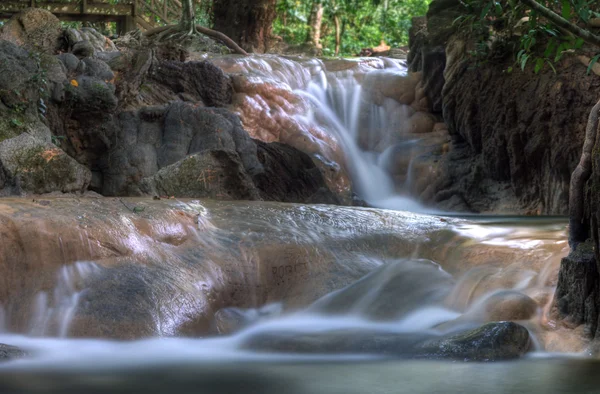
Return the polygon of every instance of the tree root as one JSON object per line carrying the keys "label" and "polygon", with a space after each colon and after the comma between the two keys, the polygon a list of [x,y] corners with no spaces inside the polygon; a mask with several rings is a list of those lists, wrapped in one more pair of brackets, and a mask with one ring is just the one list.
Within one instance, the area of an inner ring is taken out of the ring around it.
{"label": "tree root", "polygon": [[[156,37],[160,40],[165,40],[181,36],[189,36],[194,34],[194,32],[183,31],[178,25],[169,25],[148,30],[143,35],[149,38],[152,37]],[[248,53],[226,35],[220,32],[199,25],[195,25],[196,32],[206,35],[221,42],[236,53],[241,55],[248,56]]]}
{"label": "tree root", "polygon": [[600,101],[598,101],[591,111],[588,120],[583,148],[579,163],[571,176],[569,195],[569,243],[573,249],[578,243],[585,242],[589,236],[586,225],[584,221],[585,185],[591,175],[592,169],[592,157],[593,149],[598,139],[600,116]]}

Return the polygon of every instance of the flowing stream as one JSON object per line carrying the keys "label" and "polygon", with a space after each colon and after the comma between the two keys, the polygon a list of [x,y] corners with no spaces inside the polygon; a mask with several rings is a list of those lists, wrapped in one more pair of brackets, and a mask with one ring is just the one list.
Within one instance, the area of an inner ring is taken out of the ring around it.
{"label": "flowing stream", "polygon": [[[393,98],[366,99],[364,84],[378,78],[406,78],[405,69],[387,60],[348,72],[328,72],[322,63],[257,58],[252,68],[273,71],[272,62],[290,62],[272,83],[300,100],[286,115],[320,144],[312,156],[329,164],[337,156],[325,147],[342,148],[344,160],[337,165],[348,170],[357,195],[376,208],[248,202],[130,199],[50,199],[43,204],[15,199],[0,200],[0,215],[11,217],[14,226],[0,233],[0,262],[7,271],[0,300],[0,341],[26,350],[29,356],[0,364],[0,392],[66,393],[91,392],[325,392],[364,393],[395,392],[400,384],[405,392],[463,392],[467,385],[475,392],[492,392],[501,384],[516,392],[557,388],[551,383],[572,368],[581,372],[588,345],[580,331],[563,328],[552,320],[551,305],[561,259],[568,251],[564,218],[486,217],[459,217],[436,214],[414,199],[415,180],[412,147],[421,144],[412,133],[391,134],[416,112]],[[527,328],[532,342],[523,362],[488,365],[411,361],[415,345],[472,329],[487,322],[513,320]],[[398,156],[407,155],[405,171],[399,179],[388,168]],[[371,338],[393,339],[394,352],[383,351]],[[26,246],[18,257],[14,252],[20,236],[26,237]],[[578,384],[592,388],[596,379],[587,375]],[[547,380],[526,380],[533,373]],[[582,374],[568,375],[570,383]]]}

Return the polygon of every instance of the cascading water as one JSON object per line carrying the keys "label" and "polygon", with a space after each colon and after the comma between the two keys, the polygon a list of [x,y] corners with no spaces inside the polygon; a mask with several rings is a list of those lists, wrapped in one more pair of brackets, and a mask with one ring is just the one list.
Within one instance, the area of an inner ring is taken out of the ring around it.
{"label": "cascading water", "polygon": [[[2,379],[18,371],[51,368],[68,375],[72,370],[115,373],[115,369],[185,366],[209,365],[225,361],[353,361],[383,357],[390,343],[397,357],[410,356],[417,345],[497,320],[515,320],[527,327],[538,351],[581,352],[586,346],[579,333],[552,326],[548,316],[560,259],[567,251],[564,221],[551,219],[487,220],[451,218],[387,210],[254,202],[231,202],[131,199],[126,202],[108,199],[67,201],[58,198],[49,209],[20,201],[7,203],[7,212],[27,212],[27,218],[15,219],[18,234],[20,225],[26,226],[29,237],[38,238],[56,272],[54,291],[40,291],[30,272],[17,271],[22,283],[5,282],[9,302],[0,309],[0,323],[14,331],[0,335],[0,343],[9,343],[30,351],[33,356],[0,366]],[[384,80],[407,77],[403,68],[383,60],[346,70],[328,70],[323,61],[311,60],[305,70],[298,61],[277,58],[278,70],[259,57],[235,59],[234,66],[257,67],[261,74],[270,73],[271,80],[257,78],[251,83],[276,86],[284,93],[270,98],[278,101],[279,109],[259,95],[233,99],[243,110],[260,112],[272,129],[260,137],[297,145],[324,163],[335,161],[336,146],[341,146],[356,192],[372,206],[417,211],[425,208],[410,198],[422,180],[414,154],[423,138],[411,129],[424,112],[415,110],[417,97],[404,97],[402,91],[379,94]],[[54,218],[72,232],[70,242],[55,242],[54,233],[38,230],[52,227]],[[117,342],[104,339],[73,340],[70,335],[144,340]],[[31,315],[24,325],[17,319],[25,308]],[[18,244],[12,249],[8,239],[0,248],[18,250]],[[155,338],[160,337],[191,336],[204,338]],[[252,123],[246,112],[246,126]]]}
{"label": "cascading water", "polygon": [[[338,76],[321,70],[305,90],[297,90],[298,94],[306,98],[313,104],[310,113],[299,118],[310,124],[315,123],[321,124],[334,135],[343,148],[356,193],[372,206],[413,211],[425,211],[424,207],[408,196],[400,195],[388,170],[390,152],[397,148],[392,129],[395,123],[406,121],[409,116],[399,103],[388,97],[379,106],[368,99],[356,75],[346,75]],[[392,71],[385,71],[405,76],[406,70],[397,65]],[[365,140],[363,149],[360,145],[361,138]],[[406,188],[405,191],[410,190],[410,179]],[[378,153],[377,148],[384,149]]]}
{"label": "cascading water", "polygon": [[30,319],[29,334],[35,336],[55,336],[63,338],[67,336],[71,321],[78,305],[81,294],[85,287],[85,280],[101,270],[99,266],[92,262],[77,262],[72,265],[67,265],[60,268],[57,277],[57,283],[51,295],[43,291],[39,292],[35,298],[32,314]]}
{"label": "cascading water", "polygon": [[399,63],[388,59],[361,59],[356,61],[295,59],[266,56],[236,61],[218,59],[214,61],[228,72],[243,72],[252,75],[243,77],[234,73],[235,94],[233,107],[240,115],[245,127],[253,137],[269,142],[278,141],[291,145],[313,156],[332,189],[342,193],[349,186],[342,181],[346,170],[350,175],[353,191],[371,206],[421,212],[430,211],[417,201],[423,196],[431,199],[433,191],[426,189],[435,179],[437,157],[446,149],[449,138],[443,122],[428,112],[427,100],[420,85],[420,74],[408,74],[406,68]]}

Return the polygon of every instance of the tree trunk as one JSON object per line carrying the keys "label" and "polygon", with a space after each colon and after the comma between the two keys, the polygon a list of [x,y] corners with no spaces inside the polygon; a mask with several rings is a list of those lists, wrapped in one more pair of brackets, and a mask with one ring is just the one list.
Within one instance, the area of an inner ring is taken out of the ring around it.
{"label": "tree trunk", "polygon": [[276,0],[214,0],[213,5],[213,19],[214,29],[225,34],[231,38],[248,52],[264,53],[269,49],[272,33],[272,25],[276,15]]}
{"label": "tree trunk", "polygon": [[182,16],[180,22],[180,26],[183,31],[191,34],[195,33],[195,8],[192,0],[182,0],[182,7],[183,5]]}
{"label": "tree trunk", "polygon": [[312,4],[308,27],[308,33],[306,41],[309,44],[318,49],[322,49],[321,40],[321,28],[323,19],[324,9],[323,5],[322,0],[314,0]]}
{"label": "tree trunk", "polygon": [[341,23],[339,15],[334,15],[335,33],[335,56],[338,56],[340,52],[341,46]]}

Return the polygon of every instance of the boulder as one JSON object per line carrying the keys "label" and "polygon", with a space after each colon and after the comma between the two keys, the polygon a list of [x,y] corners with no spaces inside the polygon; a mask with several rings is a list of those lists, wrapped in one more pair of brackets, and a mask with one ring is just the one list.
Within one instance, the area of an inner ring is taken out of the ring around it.
{"label": "boulder", "polygon": [[[165,106],[147,107],[141,110],[121,113],[113,127],[107,129],[105,133],[117,131],[114,137],[107,136],[106,140],[116,139],[117,143],[105,153],[100,162],[102,173],[102,194],[107,195],[135,195],[146,194],[185,197],[205,197],[226,199],[269,200],[295,202],[336,203],[338,198],[326,187],[322,174],[308,155],[286,145],[274,143],[269,144],[251,139],[242,127],[238,117],[227,110],[218,108],[208,108],[189,103],[177,102]],[[89,133],[82,138],[92,138]]]}
{"label": "boulder", "polygon": [[18,194],[41,194],[57,191],[65,193],[70,192],[84,192],[91,181],[91,174],[89,170],[78,163],[55,145],[41,141],[28,134],[22,134],[16,137],[5,140],[0,143],[0,171],[4,171],[5,187],[10,192]]}
{"label": "boulder", "polygon": [[431,334],[417,333],[400,333],[354,329],[324,331],[320,332],[299,332],[295,330],[284,332],[265,331],[254,334],[249,337],[242,343],[241,348],[255,351],[277,353],[340,354],[366,354],[410,358],[412,354],[412,349],[415,343],[431,337]]}
{"label": "boulder", "polygon": [[494,293],[482,300],[471,308],[463,318],[470,319],[488,321],[503,321],[528,320],[535,316],[538,308],[538,304],[533,299],[526,295],[517,291],[511,290],[502,290]]}
{"label": "boulder", "polygon": [[[35,104],[39,96],[38,90],[29,83],[29,82],[38,71],[38,67],[26,50],[9,41],[0,40],[0,79],[0,122],[4,122],[9,118],[17,120],[17,123],[23,123],[22,116],[29,116],[31,113],[31,103]],[[0,124],[0,136],[7,129],[6,125]]]}
{"label": "boulder", "polygon": [[519,358],[529,351],[532,345],[529,333],[525,327],[512,322],[495,322],[486,324],[478,328],[461,333],[437,339],[428,340],[415,347],[415,358],[436,359],[449,359],[469,361],[495,361]]}
{"label": "boulder", "polygon": [[430,133],[433,131],[436,120],[434,116],[429,113],[425,112],[415,112],[408,120],[408,121],[402,124],[400,134],[419,134]]}
{"label": "boulder", "polygon": [[[80,55],[83,57],[92,56],[97,53],[102,52],[109,52],[118,51],[115,45],[111,40],[92,28],[88,27],[84,27],[80,29],[68,28],[64,30],[64,38],[66,46],[75,54]],[[80,52],[79,48],[83,48],[84,45],[86,48],[84,52]]]}
{"label": "boulder", "polygon": [[529,334],[526,328],[511,322],[498,322],[487,324],[475,329],[434,339],[431,333],[410,332],[404,333],[358,329],[333,330],[322,332],[305,332],[294,330],[286,332],[260,331],[254,333],[244,340],[241,347],[248,350],[267,352],[301,353],[322,354],[368,354],[392,357],[424,359],[448,359],[464,361],[495,361],[513,359],[521,357],[531,349],[531,342]]}
{"label": "boulder", "polygon": [[73,118],[83,118],[92,115],[104,115],[113,112],[117,107],[118,101],[115,92],[115,85],[95,77],[83,75],[79,75],[70,81],[65,81],[65,98],[69,107],[73,112]]}
{"label": "boulder", "polygon": [[328,315],[336,315],[354,313],[358,314],[368,319],[383,321],[398,320],[419,308],[427,306],[439,305],[449,293],[453,284],[453,278],[432,262],[427,260],[398,260],[387,264],[375,270],[367,276],[343,289],[322,298],[309,308],[311,312]]}
{"label": "boulder", "polygon": [[85,40],[81,40],[74,43],[71,50],[71,53],[80,59],[91,57],[95,55],[95,50],[93,46],[89,41]]}
{"label": "boulder", "polygon": [[54,54],[59,46],[59,41],[62,31],[61,23],[58,18],[48,11],[42,9],[32,8],[28,8],[12,17],[0,30],[0,40],[7,40],[12,42],[29,50],[50,54]]}
{"label": "boulder", "polygon": [[28,353],[17,347],[0,343],[0,362],[2,362],[20,358],[25,357],[28,355]]}
{"label": "boulder", "polygon": [[260,199],[260,194],[251,179],[245,171],[239,157],[235,151],[225,150],[207,150],[188,156],[181,160],[160,170],[153,176],[142,180],[140,187],[142,192],[152,195],[237,200],[253,200]]}
{"label": "boulder", "polygon": [[372,71],[366,75],[362,85],[364,89],[368,92],[373,102],[382,106],[384,98],[390,98],[401,104],[409,105],[414,102],[416,87],[420,80],[420,73],[414,73],[405,75],[387,70]]}

